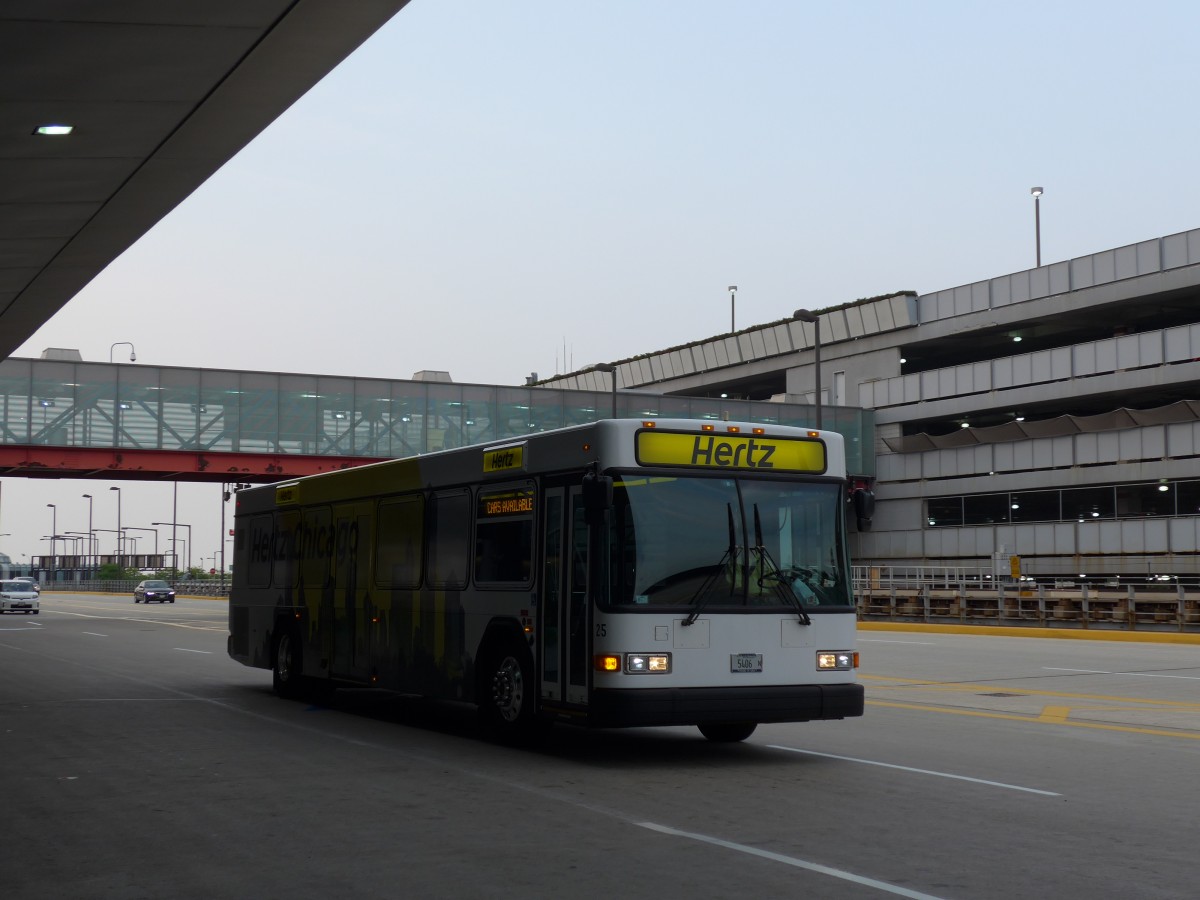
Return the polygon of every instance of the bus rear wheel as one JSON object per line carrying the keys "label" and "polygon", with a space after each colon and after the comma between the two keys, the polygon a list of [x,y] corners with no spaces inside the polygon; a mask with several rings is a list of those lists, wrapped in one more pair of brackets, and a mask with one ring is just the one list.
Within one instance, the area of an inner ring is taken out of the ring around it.
{"label": "bus rear wheel", "polygon": [[530,732],[534,719],[534,697],[533,666],[528,650],[515,641],[507,641],[487,657],[479,699],[479,710],[485,725],[503,734],[517,734]]}
{"label": "bus rear wheel", "polygon": [[302,661],[302,653],[298,637],[293,629],[284,628],[277,638],[272,669],[274,690],[281,697],[293,699],[303,694]]}
{"label": "bus rear wheel", "polygon": [[750,722],[740,723],[710,723],[697,726],[703,736],[711,742],[729,743],[742,741],[749,737],[756,729],[758,723]]}

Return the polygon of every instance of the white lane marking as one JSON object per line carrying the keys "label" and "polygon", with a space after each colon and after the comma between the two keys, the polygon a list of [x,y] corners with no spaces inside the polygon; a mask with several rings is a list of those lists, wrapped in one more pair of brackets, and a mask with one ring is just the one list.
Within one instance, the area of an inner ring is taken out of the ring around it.
{"label": "white lane marking", "polygon": [[183,652],[188,652],[207,655],[211,655],[212,651],[207,651],[191,649],[187,648],[179,648],[177,647],[172,649]]}
{"label": "white lane marking", "polygon": [[1137,672],[1121,672],[1098,670],[1046,667],[1042,670],[1094,674],[1116,675],[1155,678],[1165,678],[1189,680],[1200,680],[1200,676],[1189,676],[1149,673]]}
{"label": "white lane marking", "polygon": [[99,620],[134,622],[194,630],[215,631],[227,631],[227,624],[194,624],[183,622],[176,622],[160,619],[153,619],[130,616],[96,615],[58,610],[46,610],[60,615]]}
{"label": "white lane marking", "polygon": [[86,635],[106,637],[109,635],[105,634],[85,631],[81,633]]}
{"label": "white lane marking", "polygon": [[970,782],[979,784],[1047,796],[1062,796],[1059,793],[959,775],[858,758],[844,756],[794,748],[778,745],[768,745],[769,747],[789,752],[883,767],[914,773]]}
{"label": "white lane marking", "polygon": [[881,881],[808,861],[705,835],[680,830],[650,822],[637,822],[638,826],[672,836],[687,838],[693,840],[751,855],[880,890],[892,894],[917,900],[940,900],[933,895],[907,889]]}

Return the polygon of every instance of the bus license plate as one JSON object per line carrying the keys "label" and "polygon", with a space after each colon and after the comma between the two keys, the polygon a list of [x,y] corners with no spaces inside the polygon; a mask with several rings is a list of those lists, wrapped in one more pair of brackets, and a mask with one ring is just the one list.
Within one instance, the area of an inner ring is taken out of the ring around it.
{"label": "bus license plate", "polygon": [[763,658],[762,654],[750,653],[731,654],[731,672],[760,673],[763,671]]}

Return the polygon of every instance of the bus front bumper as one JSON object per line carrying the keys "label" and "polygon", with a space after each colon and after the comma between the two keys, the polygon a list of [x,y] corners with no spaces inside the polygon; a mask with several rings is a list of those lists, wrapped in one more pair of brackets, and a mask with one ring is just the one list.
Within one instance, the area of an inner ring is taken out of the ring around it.
{"label": "bus front bumper", "polygon": [[864,709],[864,689],[860,683],[824,685],[795,685],[734,688],[727,687],[618,690],[595,689],[588,710],[588,724],[598,727],[620,727],[700,724],[730,722],[795,722],[836,719],[861,716]]}

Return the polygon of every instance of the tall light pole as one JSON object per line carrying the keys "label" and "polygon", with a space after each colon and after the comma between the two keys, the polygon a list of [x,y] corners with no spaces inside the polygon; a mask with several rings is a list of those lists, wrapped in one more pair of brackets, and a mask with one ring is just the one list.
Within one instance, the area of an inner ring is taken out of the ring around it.
{"label": "tall light pole", "polygon": [[95,549],[93,543],[94,539],[93,530],[93,505],[94,499],[92,495],[88,493],[83,493],[82,498],[88,499],[89,503],[88,536],[88,552],[90,559],[89,571],[93,569],[95,564],[94,553]]}
{"label": "tall light pole", "polygon": [[[182,527],[188,529],[188,536],[186,544],[188,554],[187,559],[187,568],[190,573],[191,563],[191,548],[192,544],[191,537],[191,527],[189,524],[174,522],[152,522],[151,525],[160,526]],[[170,539],[174,542],[176,538]]]}
{"label": "tall light pole", "polygon": [[124,535],[121,526],[121,491],[120,487],[112,486],[109,491],[117,491],[117,530],[118,540],[117,548],[118,564],[120,564],[119,559],[122,554],[123,547],[122,542]]}
{"label": "tall light pole", "polygon": [[731,333],[736,331],[735,320],[736,298],[737,285],[731,285],[727,288],[730,293],[731,303]]}
{"label": "tall light pole", "polygon": [[593,370],[609,374],[611,383],[611,418],[617,418],[617,405],[616,366],[608,363],[598,363],[593,366]]}
{"label": "tall light pole", "polygon": [[168,542],[172,545],[172,553],[175,564],[173,567],[178,575],[179,570],[178,565],[178,559],[177,544],[183,544],[185,549],[185,555],[188,551],[188,543],[185,539],[179,538],[167,538]]}
{"label": "tall light pole", "polygon": [[1031,187],[1031,194],[1034,198],[1035,204],[1035,236],[1036,258],[1036,267],[1041,268],[1040,227],[1040,198],[1044,192],[1044,188],[1040,186]]}
{"label": "tall light pole", "polygon": [[82,541],[86,539],[86,553],[87,565],[83,567],[88,570],[88,580],[94,579],[95,559],[94,548],[93,544],[95,537],[91,530],[87,532],[77,531],[65,531],[63,535],[76,535],[78,540]]}
{"label": "tall light pole", "polygon": [[[144,531],[153,533],[154,537],[154,553],[157,558],[159,550],[159,531],[155,528],[150,528],[129,526],[125,526],[122,530],[125,532],[132,530]],[[130,540],[137,540],[136,537],[130,536]]]}
{"label": "tall light pole", "polygon": [[48,502],[47,507],[52,509],[51,551],[51,569],[52,573],[57,572],[56,551],[56,539],[57,535],[56,518],[56,505]]}
{"label": "tall light pole", "polygon": [[130,362],[136,362],[136,355],[134,346],[131,342],[125,341],[113,343],[110,347],[110,363],[114,362],[113,355],[116,346],[124,346],[126,345],[130,347]]}
{"label": "tall light pole", "polygon": [[815,356],[814,361],[815,381],[816,427],[819,431],[822,427],[822,399],[820,319],[818,315],[806,309],[797,309],[793,315],[795,319],[814,324],[814,346]]}

